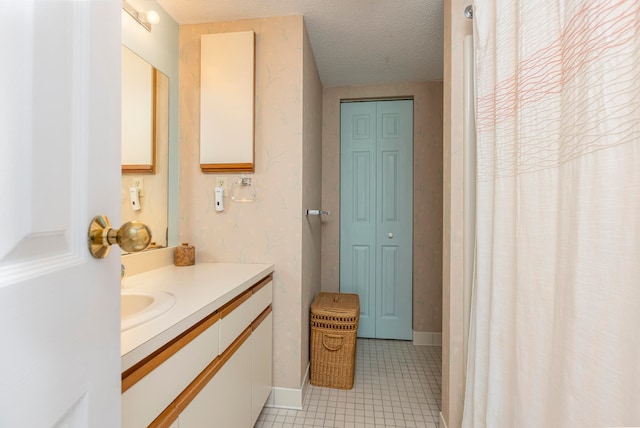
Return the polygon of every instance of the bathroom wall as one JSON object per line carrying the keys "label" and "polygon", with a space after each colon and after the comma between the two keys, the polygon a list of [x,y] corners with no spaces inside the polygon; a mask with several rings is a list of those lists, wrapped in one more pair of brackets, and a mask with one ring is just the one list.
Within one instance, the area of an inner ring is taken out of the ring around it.
{"label": "bathroom wall", "polygon": [[464,64],[463,51],[464,35],[472,33],[472,21],[464,17],[464,9],[470,0],[445,0],[444,5],[445,42],[444,49],[444,104],[443,199],[443,278],[442,397],[440,426],[457,427],[461,426],[464,398],[464,385],[466,374],[466,364],[464,360],[463,321],[464,317],[463,292],[463,186],[464,170],[463,147],[463,68]]}
{"label": "bathroom wall", "polygon": [[442,123],[443,82],[422,82],[366,86],[325,88],[323,94],[322,204],[323,208],[331,211],[332,215],[322,229],[322,291],[339,291],[340,175],[340,100],[394,97],[414,97],[414,199],[413,280],[414,284],[413,301],[413,331],[418,332],[438,333],[442,331]]}
{"label": "bathroom wall", "polygon": [[[303,147],[302,210],[321,208],[322,163],[322,86],[307,33],[305,28],[304,33],[303,56]],[[303,217],[302,226],[302,297],[301,318],[302,322],[301,347],[301,361],[302,377],[309,361],[309,331],[310,305],[321,288],[321,218],[315,216]]]}
{"label": "bathroom wall", "polygon": [[[318,225],[308,224],[303,212],[304,204],[315,202],[320,193],[319,166],[314,165],[313,157],[319,152],[319,123],[321,99],[317,74],[309,46],[306,40],[302,16],[291,16],[180,26],[180,240],[196,246],[196,262],[266,262],[275,264],[274,285],[274,365],[273,369],[274,385],[281,388],[300,388],[307,363],[308,322],[303,320],[308,310],[307,303],[318,287],[319,258]],[[256,34],[255,174],[251,175],[256,185],[258,197],[255,203],[244,204],[225,199],[225,212],[216,212],[213,205],[215,180],[217,175],[238,176],[233,174],[202,174],[199,167],[199,131],[200,36],[204,34],[253,30]]]}

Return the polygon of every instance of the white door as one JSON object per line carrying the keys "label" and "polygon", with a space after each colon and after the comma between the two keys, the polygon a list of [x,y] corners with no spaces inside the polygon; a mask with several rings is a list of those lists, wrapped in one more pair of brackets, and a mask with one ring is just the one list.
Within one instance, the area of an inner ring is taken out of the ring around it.
{"label": "white door", "polygon": [[28,1],[3,1],[0,17],[1,60],[0,75],[0,215],[2,230],[0,250],[0,427],[118,427],[120,422],[119,250],[114,251],[106,259],[94,260],[87,250],[87,229],[94,214],[105,214],[112,219],[120,219],[119,185],[120,125],[120,1]]}

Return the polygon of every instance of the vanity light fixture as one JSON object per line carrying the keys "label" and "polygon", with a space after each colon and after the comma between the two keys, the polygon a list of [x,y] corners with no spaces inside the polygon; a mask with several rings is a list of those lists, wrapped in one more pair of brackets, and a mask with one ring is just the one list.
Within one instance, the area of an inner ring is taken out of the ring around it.
{"label": "vanity light fixture", "polygon": [[122,7],[125,11],[141,25],[150,32],[151,30],[151,24],[157,24],[160,20],[159,14],[155,11],[141,12],[136,9],[129,3],[125,0],[123,0]]}
{"label": "vanity light fixture", "polygon": [[151,10],[146,13],[146,17],[149,23],[152,24],[158,24],[160,20],[160,18],[159,14],[155,11]]}

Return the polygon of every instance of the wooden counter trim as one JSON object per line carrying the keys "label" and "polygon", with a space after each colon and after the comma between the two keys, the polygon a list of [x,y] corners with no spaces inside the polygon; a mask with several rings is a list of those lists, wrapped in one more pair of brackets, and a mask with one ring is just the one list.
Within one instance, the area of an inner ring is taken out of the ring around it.
{"label": "wooden counter trim", "polygon": [[255,294],[266,285],[273,280],[273,274],[271,273],[266,277],[256,284],[251,288],[253,294]]}
{"label": "wooden counter trim", "polygon": [[141,361],[122,373],[122,381],[121,392],[123,393],[134,385],[189,343],[214,324],[220,319],[220,315],[217,310],[157,350]]}
{"label": "wooden counter trim", "polygon": [[223,353],[212,361],[185,389],[149,426],[151,428],[166,428],[170,427],[172,423],[176,421],[180,413],[184,411],[191,402],[202,390],[215,375],[243,344],[250,336],[253,330],[249,325]]}
{"label": "wooden counter trim", "polygon": [[270,305],[252,322],[251,326],[252,332],[256,330],[259,326],[268,316],[272,311],[272,305]]}

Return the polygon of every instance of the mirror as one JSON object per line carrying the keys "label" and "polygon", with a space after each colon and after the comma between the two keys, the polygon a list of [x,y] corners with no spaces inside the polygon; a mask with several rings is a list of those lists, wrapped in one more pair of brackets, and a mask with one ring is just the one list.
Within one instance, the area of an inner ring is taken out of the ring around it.
{"label": "mirror", "polygon": [[[179,25],[164,10],[156,0],[132,0],[128,2],[139,11],[156,11],[159,15],[160,21],[152,26],[151,31],[141,25],[125,10],[121,9],[122,36],[121,43],[161,73],[157,73],[157,90],[158,106],[161,101],[166,104],[168,95],[168,120],[163,108],[159,108],[154,117],[159,118],[155,128],[163,130],[157,131],[155,173],[132,173],[123,174],[121,203],[122,223],[148,215],[160,218],[158,222],[154,220],[140,220],[152,228],[152,240],[159,246],[173,246],[178,245],[179,175]],[[129,188],[133,187],[136,178],[142,178],[143,196],[138,198],[142,209],[134,212],[131,207]],[[167,142],[167,126],[168,128],[168,150],[165,146]],[[161,183],[164,187],[156,186],[156,182]]]}
{"label": "mirror", "polygon": [[152,243],[149,248],[159,248],[168,246],[168,195],[169,141],[169,78],[146,61],[123,45],[122,50],[122,116],[122,145],[123,161],[121,187],[122,223],[137,220],[149,226],[152,231]]}
{"label": "mirror", "polygon": [[156,81],[158,72],[153,66],[126,47],[121,46],[122,58],[121,93],[122,98],[121,113],[121,153],[122,173],[155,173],[156,140],[156,121],[156,98],[157,92]]}

